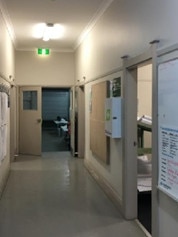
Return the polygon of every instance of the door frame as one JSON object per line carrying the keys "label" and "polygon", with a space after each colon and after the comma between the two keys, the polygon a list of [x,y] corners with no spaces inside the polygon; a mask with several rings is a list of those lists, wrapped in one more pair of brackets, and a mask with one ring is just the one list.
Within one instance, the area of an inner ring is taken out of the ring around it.
{"label": "door frame", "polygon": [[123,173],[123,212],[126,219],[137,219],[137,67],[147,61],[152,61],[152,46],[150,49],[144,53],[136,57],[130,59],[127,57],[123,57],[123,86],[124,104],[123,115],[124,143],[124,147]]}
{"label": "door frame", "polygon": [[[18,96],[17,97],[16,105],[17,105],[17,135],[16,133],[17,146],[16,155],[20,153],[20,105],[21,107],[20,102],[20,88],[23,87],[33,87],[38,86],[36,87],[41,87],[41,93],[43,88],[58,88],[60,89],[65,88],[69,89],[69,94],[70,92],[73,87],[73,86],[69,85],[71,86],[61,86],[63,87],[56,85],[49,85],[45,86],[41,85],[19,85],[17,86],[16,87],[16,92]],[[69,117],[71,117],[71,113],[70,112],[71,108],[75,107],[74,106],[74,102],[75,100],[74,98],[70,98],[69,113]],[[41,101],[41,116],[42,114],[42,99]],[[42,153],[42,145],[41,147],[41,155]],[[42,131],[42,126],[41,128],[41,133]],[[73,105],[70,104],[73,103]],[[73,132],[75,131],[70,131]]]}

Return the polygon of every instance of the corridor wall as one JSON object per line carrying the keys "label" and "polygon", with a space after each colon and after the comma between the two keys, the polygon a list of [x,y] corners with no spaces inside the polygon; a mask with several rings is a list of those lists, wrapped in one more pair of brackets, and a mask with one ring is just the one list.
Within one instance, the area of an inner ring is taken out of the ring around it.
{"label": "corridor wall", "polygon": [[[131,58],[140,54],[148,50],[150,47],[149,43],[156,39],[160,40],[158,47],[159,49],[169,46],[178,42],[178,35],[176,31],[176,23],[178,20],[177,10],[178,6],[178,2],[174,0],[169,1],[165,0],[152,0],[148,1],[136,0],[114,0],[105,11],[77,49],[75,54],[76,66],[76,81],[85,85],[86,99],[86,127],[85,132],[86,136],[85,155],[85,162],[90,165],[103,180],[110,186],[122,205],[125,200],[123,200],[123,183],[122,162],[125,158],[122,152],[123,145],[122,140],[118,141],[112,141],[112,157],[110,165],[108,166],[103,165],[91,152],[89,144],[90,138],[89,128],[90,129],[88,118],[89,114],[89,96],[91,84],[96,83],[102,80],[109,80],[115,76],[108,76],[122,68],[122,56],[127,55]],[[155,197],[161,202],[160,198],[164,200],[164,209],[157,206],[158,218],[157,233],[153,233],[153,237],[163,237],[174,236],[170,234],[177,231],[178,216],[171,210],[169,214],[167,211],[170,205],[170,201],[162,197]],[[171,222],[171,231],[168,236],[167,227]]]}
{"label": "corridor wall", "polygon": [[[13,44],[11,40],[3,17],[1,11],[0,12],[0,53],[1,51],[0,58],[0,75],[4,78],[9,79],[9,75],[13,78],[15,77],[14,72],[14,49]],[[12,150],[14,149],[14,145],[15,141],[14,140],[14,135],[13,128],[12,126],[12,131],[10,131],[10,122],[13,116],[13,111],[10,111],[10,108],[7,108],[7,132],[6,143],[7,149],[0,166],[0,197],[1,195],[3,190],[9,173],[10,163],[10,148],[11,146]],[[12,136],[12,140],[10,140],[10,133]],[[2,84],[3,80],[1,77],[1,82]]]}
{"label": "corridor wall", "polygon": [[74,53],[70,52],[66,53],[51,52],[49,56],[44,56],[38,55],[36,51],[16,51],[15,57],[16,65],[16,84],[26,86],[32,85],[30,86],[40,85],[46,87],[48,86],[53,87],[69,87],[74,85]]}

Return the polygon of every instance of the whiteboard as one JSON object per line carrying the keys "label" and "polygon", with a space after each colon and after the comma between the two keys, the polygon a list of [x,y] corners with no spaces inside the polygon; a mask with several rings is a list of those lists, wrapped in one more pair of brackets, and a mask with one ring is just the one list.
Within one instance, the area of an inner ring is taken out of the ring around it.
{"label": "whiteboard", "polygon": [[158,156],[159,166],[158,187],[174,199],[178,201],[178,58],[159,64],[158,69]]}

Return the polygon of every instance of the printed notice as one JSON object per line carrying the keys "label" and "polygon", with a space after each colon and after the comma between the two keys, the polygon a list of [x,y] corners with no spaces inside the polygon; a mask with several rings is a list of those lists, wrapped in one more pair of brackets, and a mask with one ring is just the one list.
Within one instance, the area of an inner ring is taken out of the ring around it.
{"label": "printed notice", "polygon": [[160,126],[159,133],[159,187],[164,191],[172,196],[173,198],[178,199],[178,128],[176,129],[171,128],[163,126]]}

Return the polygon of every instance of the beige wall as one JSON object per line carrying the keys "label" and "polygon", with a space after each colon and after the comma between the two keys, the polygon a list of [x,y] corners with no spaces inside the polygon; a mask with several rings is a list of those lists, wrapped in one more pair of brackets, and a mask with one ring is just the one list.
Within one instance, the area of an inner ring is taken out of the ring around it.
{"label": "beige wall", "polygon": [[16,83],[19,85],[29,85],[56,86],[63,87],[70,86],[74,85],[74,57],[73,53],[61,53],[53,52],[48,56],[43,56],[37,55],[37,53],[33,51],[16,51],[16,57],[15,55],[16,65]]}
{"label": "beige wall", "polygon": [[174,29],[175,22],[178,20],[178,16],[175,9],[178,7],[178,2],[174,0],[170,5],[170,1],[162,0],[152,0],[148,1],[136,0],[132,1],[128,0],[114,0],[106,11],[102,16],[76,52],[76,79],[82,81],[84,75],[88,81],[122,65],[122,56],[127,55],[131,57],[138,55],[146,50],[150,47],[149,43],[155,39],[160,39],[161,41],[158,47],[164,47],[176,43],[178,40],[178,35]]}
{"label": "beige wall", "polygon": [[[75,56],[76,60],[76,80],[84,84],[84,78],[85,76],[86,90],[86,109],[86,134],[85,139],[86,143],[85,148],[85,161],[89,162],[99,176],[100,176],[110,185],[118,197],[122,198],[122,180],[123,176],[122,169],[122,162],[125,158],[122,152],[122,141],[112,141],[111,164],[108,166],[101,164],[91,153],[89,144],[90,138],[89,132],[90,128],[88,117],[89,117],[89,96],[91,83],[89,82],[95,79],[95,84],[101,80],[108,80],[108,78],[102,76],[113,71],[122,66],[122,56],[127,55],[132,58],[144,52],[150,48],[150,42],[156,39],[161,39],[158,48],[162,48],[174,44],[178,42],[178,35],[175,29],[178,18],[177,10],[178,6],[178,2],[174,0],[170,2],[165,0],[152,0],[148,1],[136,0],[132,1],[128,0],[114,0],[87,36],[84,41],[76,51]],[[166,226],[159,223],[161,230],[156,237],[167,237]],[[158,219],[163,212],[165,218],[169,223],[173,223],[171,215],[168,219],[168,214],[163,210],[158,210]],[[174,233],[177,228],[176,224],[171,226]],[[169,201],[165,202],[167,207],[169,207]],[[177,214],[174,221],[178,221]],[[173,213],[171,209],[171,214]]]}
{"label": "beige wall", "polygon": [[[115,194],[120,202],[122,199],[122,140],[120,139],[110,139],[110,155],[109,159],[111,164],[107,165],[102,162],[93,155],[90,149],[90,95],[91,87],[95,82],[91,82],[93,83],[88,83],[85,90],[86,94],[85,103],[85,119],[86,129],[85,140],[86,144],[85,149],[85,158],[87,163],[95,168],[99,173],[104,182],[108,183],[110,186],[110,188],[114,190]],[[122,78],[122,73],[118,72],[97,81],[98,82],[109,80],[111,80],[116,77],[121,76]]]}
{"label": "beige wall", "polygon": [[[4,77],[8,79],[9,79],[10,74],[14,79],[14,50],[13,45],[11,41],[7,30],[3,19],[1,15],[0,13],[0,15],[0,62],[0,74]],[[2,162],[0,166],[0,196],[1,194],[3,189],[6,182],[7,177],[9,172],[10,162],[10,117],[11,117],[10,113],[11,113],[10,109],[8,109],[8,127],[7,146],[7,154],[5,158]]]}
{"label": "beige wall", "polygon": [[[138,104],[137,113],[138,117],[145,115],[152,117],[152,64],[147,64],[149,65],[143,65],[138,67],[138,76],[137,80],[138,90],[137,96],[138,100]],[[151,147],[151,133],[149,132],[144,132],[144,147]]]}
{"label": "beige wall", "polygon": [[140,116],[147,115],[151,117],[152,115],[152,64],[147,64],[149,65],[139,66],[138,69],[138,77],[137,81],[138,89],[138,116]]}
{"label": "beige wall", "polygon": [[7,29],[6,29],[4,21],[0,13],[0,53],[0,73],[6,77],[8,79],[11,74],[14,78],[14,48],[8,33]]}

